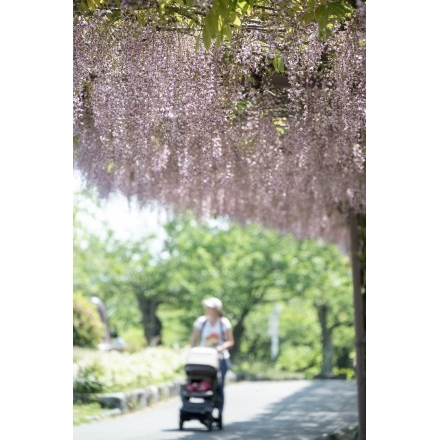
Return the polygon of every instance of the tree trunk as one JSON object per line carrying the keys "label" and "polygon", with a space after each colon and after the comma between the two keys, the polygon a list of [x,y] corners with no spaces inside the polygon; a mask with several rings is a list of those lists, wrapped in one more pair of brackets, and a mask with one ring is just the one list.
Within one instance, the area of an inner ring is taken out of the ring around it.
{"label": "tree trunk", "polygon": [[354,301],[356,352],[356,373],[358,393],[359,427],[358,436],[359,440],[366,440],[366,276],[366,215],[351,215],[350,217],[352,268],[354,296]]}
{"label": "tree trunk", "polygon": [[318,316],[321,328],[321,334],[322,358],[323,358],[321,370],[320,377],[329,377],[332,375],[333,359],[333,349],[332,328],[328,327],[327,316],[328,318],[328,305],[322,305],[314,304],[318,312]]}
{"label": "tree trunk", "polygon": [[245,330],[244,324],[244,320],[245,318],[249,312],[249,310],[243,310],[235,325],[234,326],[233,331],[234,341],[234,345],[230,350],[231,355],[235,354],[240,352],[241,339],[243,334]]}
{"label": "tree trunk", "polygon": [[148,298],[142,294],[137,294],[136,297],[138,302],[142,317],[142,323],[145,339],[148,345],[157,345],[161,343],[161,336],[162,324],[156,313],[158,307],[160,303],[154,299]]}

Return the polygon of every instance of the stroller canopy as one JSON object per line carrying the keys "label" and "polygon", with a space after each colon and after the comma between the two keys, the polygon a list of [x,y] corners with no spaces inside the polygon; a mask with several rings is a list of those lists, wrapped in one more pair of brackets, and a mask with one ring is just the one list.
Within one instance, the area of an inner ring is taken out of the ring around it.
{"label": "stroller canopy", "polygon": [[193,347],[189,352],[186,359],[185,364],[185,370],[187,373],[192,372],[211,372],[216,373],[219,368],[219,356],[217,351],[215,348],[205,347]]}

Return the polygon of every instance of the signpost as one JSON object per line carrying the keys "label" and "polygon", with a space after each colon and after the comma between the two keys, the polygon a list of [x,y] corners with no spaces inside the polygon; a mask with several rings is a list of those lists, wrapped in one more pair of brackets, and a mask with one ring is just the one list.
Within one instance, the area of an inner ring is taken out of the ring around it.
{"label": "signpost", "polygon": [[282,309],[280,305],[274,305],[274,309],[270,315],[269,318],[268,335],[271,336],[271,359],[274,360],[277,358],[279,351],[279,315]]}

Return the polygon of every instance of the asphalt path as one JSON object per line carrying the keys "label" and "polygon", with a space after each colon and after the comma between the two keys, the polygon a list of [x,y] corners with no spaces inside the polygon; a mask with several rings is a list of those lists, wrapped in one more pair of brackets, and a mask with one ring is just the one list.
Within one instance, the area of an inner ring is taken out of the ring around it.
{"label": "asphalt path", "polygon": [[264,440],[315,440],[325,434],[335,432],[358,424],[357,397],[357,387],[354,381],[332,380],[263,381],[228,383],[225,389],[225,407],[223,413],[223,431],[214,426],[211,432],[197,420],[185,421],[182,432],[179,428],[179,411],[182,403],[179,396],[172,398],[136,412],[73,427],[73,440],[174,440],[178,439],[195,440],[207,439],[214,440],[220,439],[235,440],[241,439]]}

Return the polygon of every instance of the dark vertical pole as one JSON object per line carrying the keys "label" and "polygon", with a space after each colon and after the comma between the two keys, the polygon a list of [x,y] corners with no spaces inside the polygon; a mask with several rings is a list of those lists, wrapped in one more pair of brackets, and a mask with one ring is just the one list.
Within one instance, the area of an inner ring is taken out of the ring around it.
{"label": "dark vertical pole", "polygon": [[365,268],[361,266],[365,264],[365,240],[360,239],[360,233],[359,229],[360,223],[360,216],[351,213],[350,218],[351,246],[352,270],[354,297],[355,333],[356,357],[356,371],[358,394],[359,428],[359,440],[366,440],[366,336],[365,331],[366,327],[365,323],[366,317],[365,312],[365,297],[362,291],[362,286],[364,279]]}
{"label": "dark vertical pole", "polygon": [[103,302],[100,298],[93,296],[91,300],[97,307],[101,320],[103,323],[105,327],[105,331],[104,340],[105,343],[110,344],[111,342],[111,331],[109,321],[106,310],[106,308]]}

